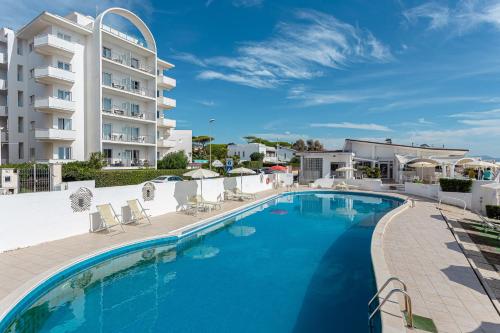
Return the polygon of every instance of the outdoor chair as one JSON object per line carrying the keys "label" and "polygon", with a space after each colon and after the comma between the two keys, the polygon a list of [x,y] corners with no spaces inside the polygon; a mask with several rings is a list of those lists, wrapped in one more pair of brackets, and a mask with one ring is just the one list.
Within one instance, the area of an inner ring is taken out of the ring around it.
{"label": "outdoor chair", "polygon": [[500,236],[500,221],[496,221],[480,214],[479,212],[475,212],[476,215],[480,218],[480,222],[483,227],[485,232],[489,229],[490,230],[496,232],[498,239]]}
{"label": "outdoor chair", "polygon": [[233,189],[233,190],[235,194],[247,199],[256,199],[256,195],[253,193],[242,192],[240,189],[236,188]]}
{"label": "outdoor chair", "polygon": [[150,218],[151,214],[150,216],[146,211],[150,209],[148,209],[144,208],[137,198],[132,200],[127,200],[127,205],[130,210],[131,216],[132,218],[130,222],[138,222],[141,220],[147,220],[148,223],[151,224]]}
{"label": "outdoor chair", "polygon": [[116,214],[116,213],[111,204],[107,203],[109,204],[98,205],[96,206],[99,216],[101,220],[101,227],[96,230],[97,231],[106,230],[113,227],[117,225],[119,225],[123,232],[124,230],[122,221],[119,218],[120,215]]}

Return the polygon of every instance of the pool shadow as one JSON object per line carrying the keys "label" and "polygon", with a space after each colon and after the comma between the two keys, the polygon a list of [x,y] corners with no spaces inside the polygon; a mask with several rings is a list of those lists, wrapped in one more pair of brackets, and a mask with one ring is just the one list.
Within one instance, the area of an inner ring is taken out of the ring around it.
{"label": "pool shadow", "polygon": [[353,226],[334,242],[326,252],[319,263],[304,295],[303,302],[292,332],[359,332],[368,330],[367,313],[367,305],[368,301],[375,291],[375,283],[371,267],[370,248],[371,230],[365,227]]}

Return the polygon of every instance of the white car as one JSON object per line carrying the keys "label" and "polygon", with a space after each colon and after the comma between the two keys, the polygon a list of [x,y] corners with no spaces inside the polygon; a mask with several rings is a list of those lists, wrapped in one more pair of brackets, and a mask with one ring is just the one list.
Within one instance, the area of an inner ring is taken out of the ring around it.
{"label": "white car", "polygon": [[153,183],[165,183],[172,182],[183,181],[183,178],[179,176],[171,175],[163,175],[165,176],[160,176],[152,180]]}

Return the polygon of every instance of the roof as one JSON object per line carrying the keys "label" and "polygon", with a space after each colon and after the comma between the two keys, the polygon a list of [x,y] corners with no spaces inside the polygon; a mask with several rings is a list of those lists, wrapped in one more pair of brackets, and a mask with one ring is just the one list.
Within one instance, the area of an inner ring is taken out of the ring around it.
{"label": "roof", "polygon": [[408,145],[389,143],[364,140],[352,139],[345,139],[346,143],[347,141],[356,142],[374,144],[391,146],[404,147],[417,149],[434,150],[452,151],[467,152],[470,150],[468,149],[446,148],[436,147],[420,146]]}
{"label": "roof", "polygon": [[333,154],[331,153],[340,154],[354,154],[354,153],[341,150],[324,150],[322,151],[309,151],[297,152],[297,155],[312,154]]}
{"label": "roof", "polygon": [[58,24],[62,25],[66,28],[75,32],[85,35],[91,34],[93,32],[88,28],[80,25],[64,17],[44,11],[37,16],[32,20],[17,31],[16,35],[21,38],[25,38],[28,36],[32,36],[40,31],[40,27],[37,27],[37,25],[54,24]]}
{"label": "roof", "polygon": [[163,60],[159,58],[157,58],[157,61],[159,65],[167,69],[170,69],[175,67],[175,65],[167,61]]}

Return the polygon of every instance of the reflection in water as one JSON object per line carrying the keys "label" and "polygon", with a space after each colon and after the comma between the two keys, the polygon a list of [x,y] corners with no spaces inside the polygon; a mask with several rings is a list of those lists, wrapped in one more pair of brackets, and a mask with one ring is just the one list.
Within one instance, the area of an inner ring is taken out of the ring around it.
{"label": "reflection in water", "polygon": [[288,211],[283,209],[277,209],[270,211],[270,214],[279,215],[284,215],[288,214]]}
{"label": "reflection in water", "polygon": [[190,248],[184,251],[184,254],[194,259],[206,259],[211,258],[216,256],[220,251],[218,248],[211,246],[202,245],[198,245]]}
{"label": "reflection in water", "polygon": [[234,236],[237,237],[245,237],[253,235],[256,231],[256,228],[254,227],[244,226],[240,226],[234,225],[236,226],[231,226],[228,231]]}

